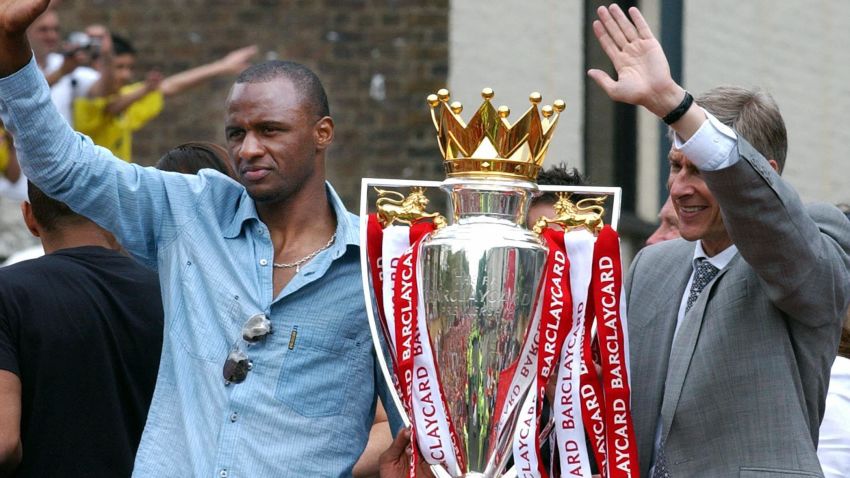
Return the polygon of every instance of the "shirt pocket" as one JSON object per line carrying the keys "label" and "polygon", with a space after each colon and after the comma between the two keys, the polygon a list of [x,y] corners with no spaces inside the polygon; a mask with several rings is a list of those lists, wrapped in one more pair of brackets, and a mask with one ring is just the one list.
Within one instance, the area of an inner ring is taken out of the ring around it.
{"label": "shirt pocket", "polygon": [[372,343],[358,339],[346,337],[337,337],[333,348],[308,340],[301,341],[292,349],[286,351],[275,392],[275,398],[301,416],[312,418],[339,415],[356,401],[368,394],[364,402],[370,403],[374,389],[370,348]]}
{"label": "shirt pocket", "polygon": [[200,273],[198,264],[188,259],[182,266],[181,285],[172,333],[175,340],[183,351],[196,359],[224,364],[229,350],[229,340],[237,340],[238,336],[227,338],[227,324],[236,323],[242,315],[238,296],[224,293],[224,285],[215,280]]}

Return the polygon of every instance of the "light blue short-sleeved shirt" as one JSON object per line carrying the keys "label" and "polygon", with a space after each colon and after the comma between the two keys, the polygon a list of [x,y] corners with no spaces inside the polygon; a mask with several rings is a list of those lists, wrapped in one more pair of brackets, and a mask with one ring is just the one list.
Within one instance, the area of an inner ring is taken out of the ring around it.
{"label": "light blue short-sleeved shirt", "polygon": [[[274,252],[267,227],[259,220],[254,203],[240,184],[214,171],[203,171],[197,176],[169,173],[126,163],[71,129],[50,103],[50,92],[34,61],[18,72],[0,80],[0,112],[7,128],[13,133],[23,171],[37,186],[112,232],[135,257],[160,271],[165,319],[163,351],[156,388],[135,465],[133,477],[216,477],[349,476],[368,439],[379,380],[366,317],[359,268],[359,221],[347,211],[329,184],[326,189],[338,221],[335,243],[306,264],[278,296],[273,298],[272,269]],[[222,375],[222,366],[233,343],[239,343],[254,365],[243,383],[226,385]],[[274,334],[248,348],[240,339],[241,327],[250,315],[266,313],[273,323]]]}

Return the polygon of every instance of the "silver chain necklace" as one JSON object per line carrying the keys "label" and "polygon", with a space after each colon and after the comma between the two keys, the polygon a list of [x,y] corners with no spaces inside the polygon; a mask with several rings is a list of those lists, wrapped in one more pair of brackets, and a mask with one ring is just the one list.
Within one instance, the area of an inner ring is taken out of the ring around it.
{"label": "silver chain necklace", "polygon": [[294,262],[290,263],[273,263],[273,267],[283,269],[296,268],[296,273],[300,272],[300,267],[305,263],[312,259],[321,252],[329,248],[335,240],[336,234],[335,232],[330,238],[326,244],[320,248],[312,252],[306,256]]}

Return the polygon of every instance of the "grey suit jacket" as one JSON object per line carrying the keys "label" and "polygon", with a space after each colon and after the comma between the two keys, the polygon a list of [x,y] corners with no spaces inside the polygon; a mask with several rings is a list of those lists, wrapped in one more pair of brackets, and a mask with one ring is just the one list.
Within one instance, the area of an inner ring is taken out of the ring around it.
{"label": "grey suit jacket", "polygon": [[646,477],[653,458],[656,425],[660,418],[668,466],[672,477],[768,477],[823,476],[816,455],[819,422],[822,418],[831,365],[837,352],[842,320],[850,298],[850,222],[835,208],[826,204],[804,208],[795,192],[748,143],[740,139],[736,152],[741,158],[733,167],[702,174],[720,205],[725,224],[739,252],[705,289],[683,320],[674,340],[677,312],[691,272],[694,244],[680,239],[645,248],[636,256],[626,281],[633,411],[642,475]]}

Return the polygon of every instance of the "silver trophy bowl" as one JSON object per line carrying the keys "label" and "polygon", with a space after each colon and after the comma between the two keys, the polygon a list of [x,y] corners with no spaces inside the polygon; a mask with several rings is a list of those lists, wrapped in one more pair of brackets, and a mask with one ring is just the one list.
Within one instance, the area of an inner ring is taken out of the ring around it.
{"label": "silver trophy bowl", "polygon": [[[521,181],[455,181],[448,179],[443,186],[451,195],[452,225],[439,230],[423,242],[420,264],[426,320],[448,408],[466,457],[467,469],[463,477],[498,477],[510,456],[512,432],[516,421],[516,411],[508,416],[501,434],[496,437],[496,428],[501,411],[496,409],[498,386],[508,386],[531,321],[536,293],[548,252],[535,234],[524,227],[531,198],[538,188],[533,183]],[[521,404],[528,390],[522,390],[519,399]]]}

